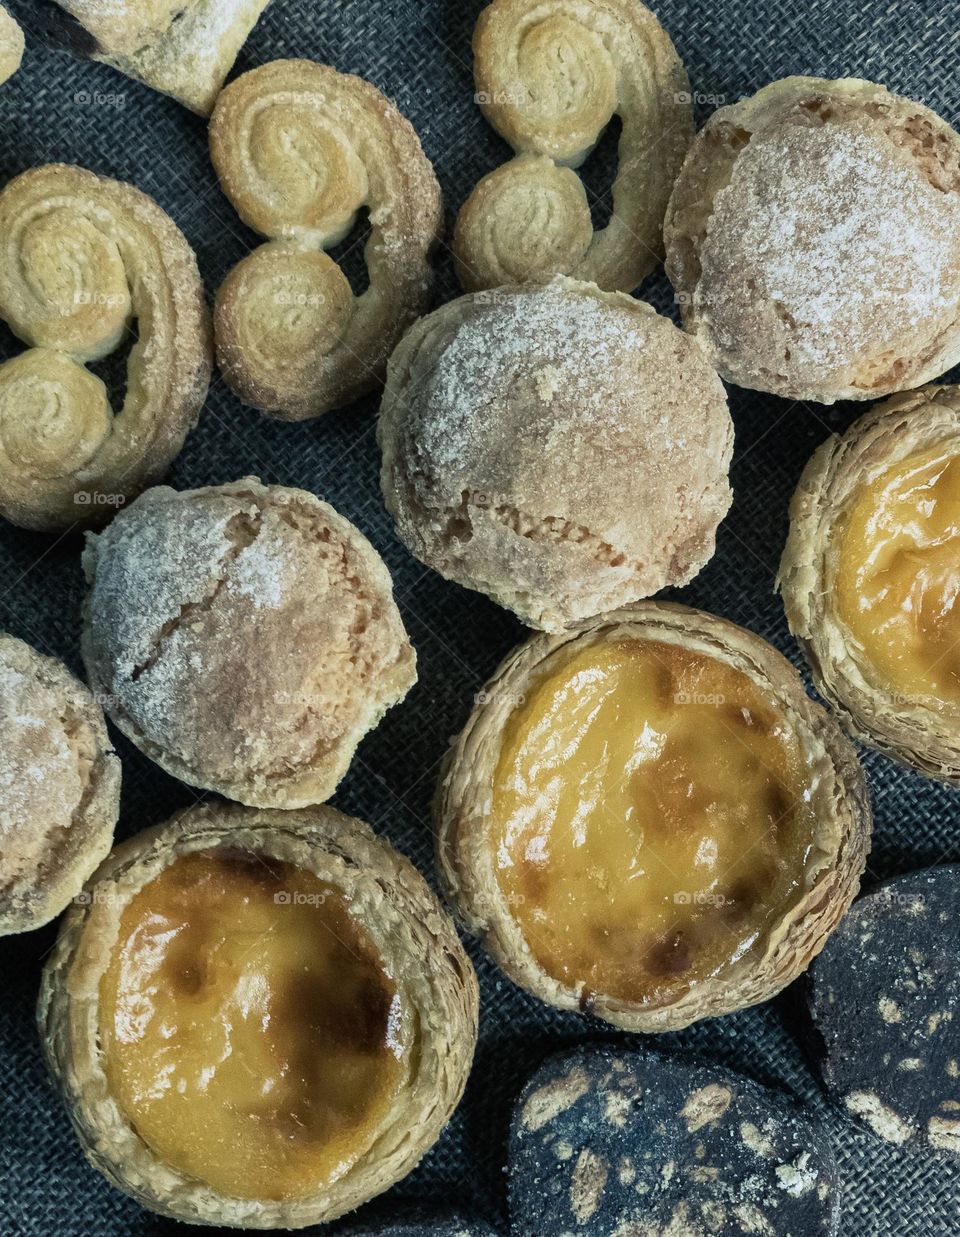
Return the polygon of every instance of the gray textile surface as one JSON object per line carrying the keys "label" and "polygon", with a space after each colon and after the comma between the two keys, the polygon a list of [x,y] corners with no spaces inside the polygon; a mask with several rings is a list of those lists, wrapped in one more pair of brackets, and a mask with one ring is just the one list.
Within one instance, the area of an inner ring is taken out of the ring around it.
{"label": "gray textile surface", "polygon": [[[245,473],[315,491],[361,527],[386,558],[420,663],[420,684],[363,745],[335,803],[373,823],[428,873],[433,871],[428,806],[438,762],[482,682],[524,632],[505,612],[423,570],[395,541],[378,492],[373,400],[315,423],[287,426],[242,407],[216,379],[201,422],[170,474],[178,488],[227,481]],[[35,164],[64,159],[134,183],[158,199],[194,243],[209,294],[254,242],[217,188],[207,155],[204,124],[176,104],[97,65],[75,61],[30,41],[24,69],[0,93],[0,178]],[[790,73],[870,77],[924,101],[957,125],[960,18],[956,4],[891,0],[658,0],[657,10],[689,68],[696,92],[729,101]],[[442,181],[449,219],[480,175],[502,161],[506,151],[474,106],[469,47],[477,0],[275,0],[240,56],[238,71],[284,55],[308,56],[369,78],[394,99],[416,126]],[[87,1167],[44,1075],[32,1020],[40,962],[54,938],[51,929],[0,943],[0,1232],[6,1237],[88,1237],[89,1233],[152,1237],[184,1230],[141,1211]],[[931,1237],[960,1231],[960,1177],[956,1168],[889,1149],[825,1106],[802,1046],[802,1007],[794,991],[766,1006],[661,1039],[733,1065],[756,1078],[781,1084],[816,1107],[830,1128],[843,1178],[845,1235],[892,1234]],[[734,509],[720,530],[718,554],[682,598],[742,622],[799,660],[771,586],[784,536],[787,503],[804,461],[829,431],[846,426],[858,410],[794,406],[772,398],[731,391],[737,434]],[[548,1010],[513,987],[473,948],[483,990],[481,1043],[467,1098],[437,1146],[389,1198],[456,1204],[504,1227],[502,1162],[511,1100],[542,1053],[604,1029]],[[79,537],[29,534],[0,526],[0,626],[78,669]],[[877,819],[870,878],[960,857],[957,794],[866,755]],[[125,773],[121,837],[162,820],[195,797],[117,737]],[[641,289],[661,309],[673,310],[662,273]],[[442,251],[438,302],[457,294],[447,250]],[[610,149],[598,151],[591,175],[594,192],[602,190]],[[28,0],[13,0],[27,27],[38,19]],[[0,327],[0,356],[20,348]]]}

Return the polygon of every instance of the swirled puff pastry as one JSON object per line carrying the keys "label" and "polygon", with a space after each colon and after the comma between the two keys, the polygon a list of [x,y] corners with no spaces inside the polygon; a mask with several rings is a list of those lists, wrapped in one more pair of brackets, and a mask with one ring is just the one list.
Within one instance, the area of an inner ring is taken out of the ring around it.
{"label": "swirled puff pastry", "polygon": [[[412,126],[375,87],[361,79],[306,60],[281,60],[256,68],[230,84],[219,98],[210,126],[211,154],[224,191],[246,224],[269,239],[232,269],[217,294],[215,312],[217,360],[227,382],[245,402],[286,420],[303,420],[343,405],[376,388],[382,380],[387,358],[407,326],[424,310],[433,284],[429,256],[442,224],[441,190]],[[361,209],[368,208],[371,234],[364,252],[370,286],[357,297],[340,267],[324,251],[349,235]]]}
{"label": "swirled puff pastry", "polygon": [[[463,287],[468,291],[562,273],[613,290],[632,291],[662,256],[662,225],[669,195],[694,132],[689,80],[671,41],[653,14],[637,0],[497,0],[482,12],[474,36],[476,97],[487,119],[517,152],[516,157],[485,177],[462,206],[453,240],[458,272]],[[622,120],[618,168],[612,191],[612,216],[607,227],[594,232],[587,192],[573,169],[582,164],[615,114]]]}
{"label": "swirled puff pastry", "polygon": [[22,29],[5,8],[0,4],[0,84],[6,82],[17,70],[20,66],[24,50],[24,37]]}
{"label": "swirled puff pastry", "polygon": [[[196,420],[207,390],[212,364],[210,330],[194,253],[176,225],[152,199],[133,187],[70,165],[49,165],[24,172],[0,191],[0,316],[30,348],[0,366],[0,514],[25,528],[48,529],[103,521],[120,505],[164,474]],[[114,414],[106,387],[84,364],[115,352],[129,331],[137,335],[128,359],[125,401]]]}
{"label": "swirled puff pastry", "polygon": [[[93,45],[79,48],[85,54],[156,90],[171,95],[194,112],[207,116],[242,45],[270,0],[110,0],[56,0],[90,37]],[[78,51],[78,41],[68,28],[53,27],[51,37]]]}

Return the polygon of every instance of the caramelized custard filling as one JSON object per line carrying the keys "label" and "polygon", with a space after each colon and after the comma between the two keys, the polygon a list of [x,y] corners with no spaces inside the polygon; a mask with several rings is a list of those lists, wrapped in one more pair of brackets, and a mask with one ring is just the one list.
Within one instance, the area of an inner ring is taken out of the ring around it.
{"label": "caramelized custard filling", "polygon": [[100,984],[100,1045],[111,1092],[130,1123],[161,1161],[233,1197],[276,1200],[310,1195],[340,1177],[372,1143],[402,1081],[404,1012],[395,986],[341,891],[296,866],[248,852],[220,849],[181,856],[138,892],[123,911],[117,943]]}
{"label": "caramelized custard filling", "polygon": [[585,1007],[597,993],[632,1003],[655,1006],[671,1002],[764,942],[768,931],[797,900],[803,889],[816,826],[812,804],[815,778],[775,697],[740,670],[694,650],[656,641],[626,638],[563,650],[546,660],[537,679],[508,722],[494,781],[492,845],[496,875],[506,900],[537,962],[551,977],[579,991]]}
{"label": "caramelized custard filling", "polygon": [[943,444],[935,449],[913,455],[894,465],[857,494],[838,528],[838,559],[835,584],[838,614],[873,669],[873,686],[892,694],[891,705],[920,703],[935,708],[960,705],[960,488],[960,456]]}

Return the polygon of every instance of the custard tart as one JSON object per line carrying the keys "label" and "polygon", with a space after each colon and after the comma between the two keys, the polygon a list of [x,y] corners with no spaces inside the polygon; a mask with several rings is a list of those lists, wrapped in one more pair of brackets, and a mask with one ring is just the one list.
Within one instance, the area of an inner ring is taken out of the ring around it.
{"label": "custard tart", "polygon": [[960,386],[933,386],[888,400],[852,425],[844,435],[829,438],[810,459],[792,501],[790,530],[780,567],[779,582],[789,625],[806,652],[817,688],[854,736],[925,774],[960,783],[960,609],[956,608],[960,570]]}
{"label": "custard tart", "polygon": [[797,672],[764,640],[724,620],[680,606],[648,602],[592,619],[559,636],[536,636],[507,658],[483,692],[447,763],[437,795],[438,853],[443,883],[464,921],[513,980],[556,1008],[584,1010],[628,1030],[665,1031],[766,1000],[804,971],[856,894],[868,849],[870,812],[864,779],[852,746],[829,715],[807,697]]}
{"label": "custard tart", "polygon": [[182,1221],[252,1228],[297,1228],[331,1220],[383,1191],[409,1172],[437,1137],[460,1099],[476,1042],[478,997],[475,976],[448,917],[415,869],[367,826],[328,807],[290,813],[214,804],[199,806],[116,847],[67,916],[43,977],[37,1017],[48,1061],[87,1157],[110,1181],[149,1209]]}

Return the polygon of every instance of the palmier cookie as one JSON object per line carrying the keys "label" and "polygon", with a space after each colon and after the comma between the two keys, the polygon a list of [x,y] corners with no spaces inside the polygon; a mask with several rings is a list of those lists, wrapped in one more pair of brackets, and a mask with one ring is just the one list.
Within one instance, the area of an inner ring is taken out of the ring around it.
{"label": "palmier cookie", "polygon": [[391,579],[379,555],[355,527],[310,493],[247,480],[183,493],[162,486],[147,492],[98,536],[89,539],[83,562],[89,584],[82,649],[90,680],[118,728],[148,756],[183,781],[255,807],[295,808],[323,802],[332,794],[362,737],[415,683],[415,657],[392,597]]}
{"label": "palmier cookie", "polygon": [[[163,476],[195,422],[207,391],[212,365],[210,330],[195,255],[176,225],[152,199],[133,187],[70,165],[48,165],[22,173],[0,191],[0,318],[31,347],[0,366],[0,514],[25,528],[48,529],[104,521],[118,506]],[[84,365],[118,350],[129,331],[136,335],[127,366],[126,391],[121,409],[113,411],[105,384]]]}
{"label": "palmier cookie", "polygon": [[[595,283],[607,290],[631,291],[662,257],[662,223],[670,192],[694,133],[689,79],[669,37],[650,10],[634,0],[497,0],[482,12],[474,36],[476,97],[487,119],[515,150],[517,156],[482,179],[461,209],[453,239],[457,268],[464,289],[473,290],[563,274]],[[610,223],[595,232],[585,187],[576,173],[615,114],[622,122]]]}
{"label": "palmier cookie", "polygon": [[556,632],[581,619],[691,580],[714,553],[716,529],[732,501],[728,475],[734,433],[722,385],[694,342],[642,301],[559,277],[547,285],[534,284],[466,295],[425,317],[408,333],[391,360],[379,424],[383,493],[399,535],[414,555],[446,577],[490,596],[532,626]]}
{"label": "palmier cookie", "polygon": [[24,37],[22,29],[5,8],[0,4],[0,84],[4,83],[17,71],[20,66],[24,50]]}
{"label": "palmier cookie", "polygon": [[694,142],[672,195],[665,223],[666,265],[687,329],[702,341],[709,357],[724,378],[739,385],[798,400],[867,399],[922,385],[960,361],[960,136],[928,108],[866,81],[795,77],[771,84],[752,97],[715,112]]}
{"label": "palmier cookie", "polygon": [[[218,291],[215,309],[217,360],[226,381],[243,401],[285,420],[303,420],[347,404],[375,388],[382,380],[387,359],[406,327],[425,309],[433,283],[429,256],[442,224],[441,190],[412,126],[373,85],[307,60],[279,60],[252,70],[230,84],[218,100],[210,125],[211,155],[224,191],[246,224],[269,239],[233,268]],[[324,251],[346,238],[363,207],[368,208],[371,231],[364,253],[370,286],[356,297],[342,269]]]}

